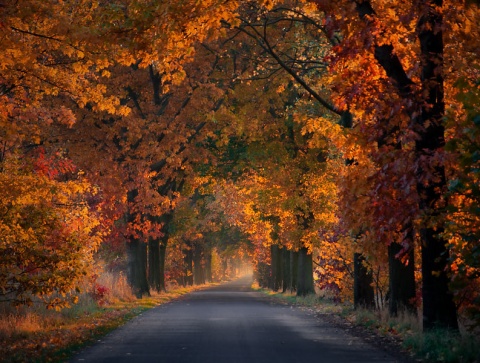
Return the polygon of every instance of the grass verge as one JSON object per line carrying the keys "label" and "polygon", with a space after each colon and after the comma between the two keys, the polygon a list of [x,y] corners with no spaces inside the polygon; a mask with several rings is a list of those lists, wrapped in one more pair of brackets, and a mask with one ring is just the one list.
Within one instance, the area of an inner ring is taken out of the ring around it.
{"label": "grass verge", "polygon": [[[317,295],[311,295],[304,297],[298,297],[289,293],[280,293],[252,286],[255,290],[286,304],[295,305],[307,308],[319,315],[334,317],[333,322],[342,321],[342,325],[347,326],[352,333],[352,326],[357,327],[356,335],[361,335],[374,344],[381,345],[388,341],[390,347],[398,347],[398,351],[406,357],[410,356],[411,361],[422,362],[469,363],[480,363],[480,337],[467,332],[461,334],[443,329],[436,329],[426,332],[422,331],[420,318],[407,313],[401,313],[396,317],[390,317],[387,311],[372,311],[361,309],[354,310],[352,305],[335,303],[328,299]],[[375,336],[372,339],[372,332]]]}
{"label": "grass verge", "polygon": [[[84,297],[80,303],[69,309],[65,309],[60,312],[43,310],[39,311],[25,310],[19,314],[12,313],[3,315],[0,322],[2,326],[0,330],[0,361],[7,363],[26,362],[64,362],[86,345],[93,342],[146,310],[173,300],[187,293],[204,288],[207,285],[182,288],[176,288],[166,293],[154,293],[150,296],[139,299],[118,300],[100,307],[91,299]],[[7,325],[12,325],[9,330]]]}

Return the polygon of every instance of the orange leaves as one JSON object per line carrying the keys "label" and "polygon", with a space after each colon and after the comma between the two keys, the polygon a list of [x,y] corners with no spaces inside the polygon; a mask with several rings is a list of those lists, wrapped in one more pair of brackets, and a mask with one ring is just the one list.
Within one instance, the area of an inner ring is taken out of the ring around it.
{"label": "orange leaves", "polygon": [[322,228],[319,232],[320,241],[315,251],[315,255],[317,255],[317,266],[315,269],[316,285],[332,296],[334,300],[341,301],[351,301],[353,295],[352,291],[353,281],[353,267],[354,239],[347,234],[342,233],[338,223],[335,227]]}
{"label": "orange leaves", "polygon": [[92,192],[88,184],[80,182],[58,182],[43,176],[25,173],[16,174],[9,170],[0,174],[0,184],[4,193],[0,207],[2,218],[0,222],[0,229],[2,233],[2,242],[0,246],[0,253],[4,256],[0,270],[0,287],[2,295],[11,294],[17,304],[31,301],[32,295],[40,297],[49,307],[66,306],[74,297],[69,294],[89,268],[93,253],[99,245],[101,239],[98,229],[100,216],[90,212],[85,199]]}
{"label": "orange leaves", "polygon": [[[226,21],[235,25],[235,13],[239,3],[235,1],[224,2],[220,1],[211,1],[172,3],[144,2],[134,1],[128,5],[129,13],[127,18],[123,18],[120,12],[115,12],[121,17],[112,31],[121,34],[124,27],[128,29],[125,41],[130,43],[137,59],[141,60],[141,67],[147,67],[154,61],[158,61],[158,71],[166,76],[163,80],[167,87],[170,83],[179,84],[185,77],[183,66],[194,59],[195,51],[194,44],[218,37],[221,33],[221,21]],[[134,39],[129,38],[132,25],[136,33]]]}

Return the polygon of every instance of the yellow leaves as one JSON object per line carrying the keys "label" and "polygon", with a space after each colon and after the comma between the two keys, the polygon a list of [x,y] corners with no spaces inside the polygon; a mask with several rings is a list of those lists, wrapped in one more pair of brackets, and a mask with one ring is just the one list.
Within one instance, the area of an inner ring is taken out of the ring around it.
{"label": "yellow leaves", "polygon": [[[0,231],[2,238],[0,253],[5,256],[0,267],[0,288],[5,292],[10,293],[20,301],[29,301],[32,293],[46,300],[51,307],[62,306],[64,301],[68,298],[67,294],[88,268],[93,254],[101,240],[94,230],[100,224],[98,215],[91,214],[86,205],[84,198],[90,193],[96,193],[87,183],[75,181],[59,182],[40,175],[25,173],[13,173],[8,169],[0,174],[0,187],[3,191],[3,197],[0,201],[0,212],[2,216],[0,223]],[[56,293],[60,296],[50,300],[49,296]]]}
{"label": "yellow leaves", "polygon": [[302,118],[298,115],[295,120],[303,125],[301,131],[302,135],[313,134],[314,136],[309,146],[315,148],[320,148],[334,145],[341,150],[343,145],[345,145],[345,137],[343,129],[338,123],[330,119],[324,117],[308,118]]}

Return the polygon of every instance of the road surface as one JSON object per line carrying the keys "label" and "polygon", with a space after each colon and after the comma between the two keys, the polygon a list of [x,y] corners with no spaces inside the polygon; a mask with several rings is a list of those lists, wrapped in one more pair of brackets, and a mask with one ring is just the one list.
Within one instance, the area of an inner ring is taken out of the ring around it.
{"label": "road surface", "polygon": [[175,363],[179,362],[198,363],[234,363],[331,362],[335,363],[354,362],[399,362],[395,358],[336,327],[318,319],[297,308],[275,303],[249,288],[251,281],[248,277],[225,284],[186,295],[180,299],[152,309],[144,313],[105,337],[95,345],[86,349],[78,355],[72,358],[70,362],[156,362]]}

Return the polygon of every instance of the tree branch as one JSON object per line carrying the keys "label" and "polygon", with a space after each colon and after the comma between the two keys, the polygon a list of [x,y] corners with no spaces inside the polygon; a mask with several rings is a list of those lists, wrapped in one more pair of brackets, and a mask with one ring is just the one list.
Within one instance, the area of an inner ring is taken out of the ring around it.
{"label": "tree branch", "polygon": [[[400,96],[404,98],[412,96],[412,87],[414,83],[407,75],[399,58],[394,52],[394,48],[393,45],[389,44],[378,45],[378,41],[375,41],[374,50],[374,57],[386,72],[388,77],[394,81]],[[354,0],[359,17],[368,25],[371,23],[370,17],[378,17],[372,6],[369,0],[360,1],[358,0]]]}
{"label": "tree branch", "polygon": [[268,24],[264,23],[263,30],[263,34],[259,33],[257,29],[246,22],[244,18],[242,21],[252,28],[254,34],[243,27],[235,27],[239,30],[256,41],[258,45],[274,58],[277,63],[289,74],[315,99],[325,108],[330,111],[336,114],[341,116],[344,112],[338,110],[321,96],[311,87],[307,83],[303,78],[299,75],[281,59],[281,57],[277,54],[268,40],[267,35],[267,25]]}

